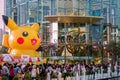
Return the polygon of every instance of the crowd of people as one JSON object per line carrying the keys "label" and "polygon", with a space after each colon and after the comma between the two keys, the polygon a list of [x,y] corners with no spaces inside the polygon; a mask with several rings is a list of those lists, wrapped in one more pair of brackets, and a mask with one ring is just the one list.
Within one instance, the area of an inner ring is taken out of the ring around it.
{"label": "crowd of people", "polygon": [[[57,78],[57,80],[62,80],[63,77],[64,79],[65,80],[66,77],[69,76],[75,76],[76,78],[76,80],[78,80],[77,77],[81,75],[85,75],[89,73],[90,74],[95,74],[95,72],[105,73],[104,72],[104,70],[107,70],[108,73],[112,72],[112,65],[110,64],[99,65],[89,64],[90,65],[77,63],[71,64],[60,64],[62,65],[58,64],[42,64],[38,65],[32,64],[25,64],[27,63],[17,64],[18,63],[14,64],[5,63],[2,65],[0,65],[0,77],[2,78],[4,75],[7,79],[8,77],[8,80],[14,80],[15,75],[16,76],[20,79],[18,80],[27,80],[29,79],[25,79],[26,74],[29,74],[31,79],[34,80],[51,80],[53,78]],[[118,65],[114,65],[114,71],[117,71],[119,74],[119,67]],[[38,76],[39,78],[39,79],[37,78]]]}

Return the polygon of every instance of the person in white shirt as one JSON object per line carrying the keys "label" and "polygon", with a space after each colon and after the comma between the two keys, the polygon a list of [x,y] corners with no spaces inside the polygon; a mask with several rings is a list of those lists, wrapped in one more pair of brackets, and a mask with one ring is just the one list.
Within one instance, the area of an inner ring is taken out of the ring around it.
{"label": "person in white shirt", "polygon": [[2,68],[2,75],[8,77],[9,71],[8,67],[6,65],[6,63],[5,63]]}
{"label": "person in white shirt", "polygon": [[62,80],[62,74],[59,70],[57,73],[58,73],[57,80]]}
{"label": "person in white shirt", "polygon": [[22,63],[21,68],[21,69],[24,73],[24,69],[26,65],[25,63]]}
{"label": "person in white shirt", "polygon": [[51,80],[51,74],[49,70],[47,72],[47,79],[45,80]]}
{"label": "person in white shirt", "polygon": [[86,80],[86,69],[84,65],[81,66],[81,67],[83,79],[81,80]]}
{"label": "person in white shirt", "polygon": [[107,68],[108,76],[112,76],[112,71],[111,68],[112,70],[112,65],[109,63]]}
{"label": "person in white shirt", "polygon": [[102,64],[100,68],[101,72],[101,77],[105,76],[103,74],[103,72],[104,70]]}
{"label": "person in white shirt", "polygon": [[80,77],[80,66],[81,68],[80,64],[76,65],[78,66],[78,74]]}
{"label": "person in white shirt", "polygon": [[32,80],[36,80],[37,72],[36,65],[33,65],[33,67],[31,73]]}
{"label": "person in white shirt", "polygon": [[117,64],[115,64],[114,67],[115,73],[117,73]]}

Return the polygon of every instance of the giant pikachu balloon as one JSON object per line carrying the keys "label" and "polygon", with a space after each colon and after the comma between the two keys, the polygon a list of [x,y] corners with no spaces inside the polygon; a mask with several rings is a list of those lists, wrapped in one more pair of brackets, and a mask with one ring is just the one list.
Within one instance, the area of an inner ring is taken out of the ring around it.
{"label": "giant pikachu balloon", "polygon": [[5,34],[4,37],[2,45],[8,47],[10,49],[9,52],[9,53],[14,55],[16,57],[20,57],[22,55],[29,55],[31,57],[40,57],[39,53],[35,50],[38,49],[40,45],[40,41],[41,43],[39,36],[38,37],[38,32],[39,28],[40,28],[38,23],[35,23],[31,26],[19,26],[10,18],[6,16],[3,16],[4,23],[5,23],[7,27],[11,30],[11,33],[9,35]]}

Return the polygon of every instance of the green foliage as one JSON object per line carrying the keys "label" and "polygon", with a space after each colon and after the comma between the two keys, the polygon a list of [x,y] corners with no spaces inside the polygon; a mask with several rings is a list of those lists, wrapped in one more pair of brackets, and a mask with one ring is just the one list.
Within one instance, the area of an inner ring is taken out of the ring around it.
{"label": "green foliage", "polygon": [[107,69],[105,69],[104,68],[103,73],[107,73]]}
{"label": "green foliage", "polygon": [[70,76],[71,74],[71,72],[66,72],[66,76]]}
{"label": "green foliage", "polygon": [[29,73],[25,73],[25,80],[32,80],[31,77]]}
{"label": "green foliage", "polygon": [[106,47],[108,52],[114,53],[115,54],[120,53],[120,42],[112,41],[110,41]]}
{"label": "green foliage", "polygon": [[113,65],[115,61],[116,63],[117,57],[118,56],[120,56],[119,52],[120,54],[120,41],[118,42],[114,41],[110,41],[107,45],[106,47],[106,51],[110,53],[110,57],[112,57],[112,61]]}
{"label": "green foliage", "polygon": [[9,79],[5,76],[2,76],[2,80],[7,80]]}
{"label": "green foliage", "polygon": [[62,77],[74,76],[73,75],[72,73],[68,71],[69,72],[63,73],[62,72]]}
{"label": "green foliage", "polygon": [[51,77],[53,78],[57,78],[57,73],[52,73]]}
{"label": "green foliage", "polygon": [[36,80],[40,80],[40,78],[39,74],[37,74],[36,79]]}
{"label": "green foliage", "polygon": [[86,75],[94,74],[93,73],[93,71],[92,70],[88,70],[87,72],[86,70]]}
{"label": "green foliage", "polygon": [[65,77],[65,73],[62,73],[62,77]]}
{"label": "green foliage", "polygon": [[18,75],[14,76],[13,80],[19,80],[18,76],[16,76]]}

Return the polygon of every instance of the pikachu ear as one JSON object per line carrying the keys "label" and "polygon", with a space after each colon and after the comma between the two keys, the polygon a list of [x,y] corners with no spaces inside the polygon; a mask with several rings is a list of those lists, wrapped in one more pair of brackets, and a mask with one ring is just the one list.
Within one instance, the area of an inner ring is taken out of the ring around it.
{"label": "pikachu ear", "polygon": [[36,32],[37,31],[41,28],[40,27],[39,23],[34,23],[32,26],[32,30],[33,28]]}
{"label": "pikachu ear", "polygon": [[2,18],[3,16],[3,20],[6,25],[7,26],[12,30],[14,30],[18,28],[17,24],[10,18],[6,16],[3,15]]}

